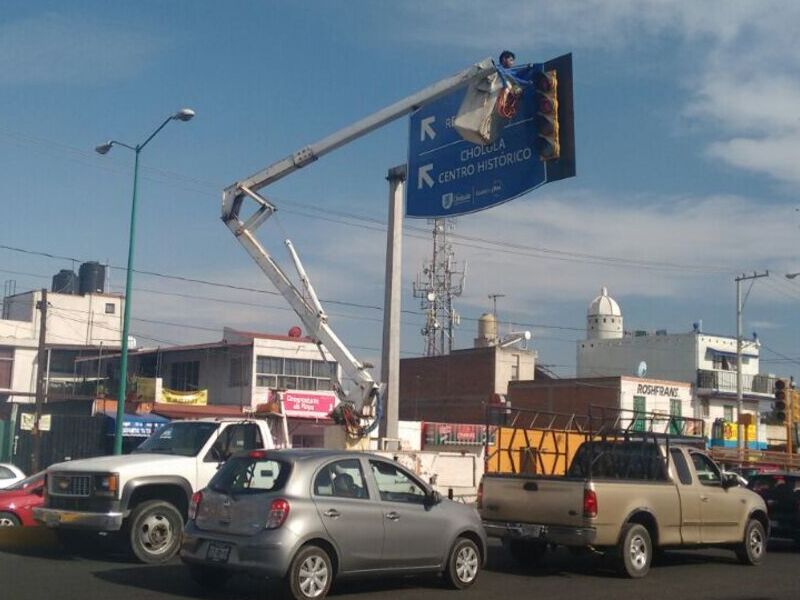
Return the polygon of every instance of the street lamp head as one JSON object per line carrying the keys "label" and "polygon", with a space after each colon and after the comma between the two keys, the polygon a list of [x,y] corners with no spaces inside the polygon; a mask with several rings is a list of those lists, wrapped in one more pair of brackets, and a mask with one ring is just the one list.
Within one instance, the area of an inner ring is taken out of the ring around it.
{"label": "street lamp head", "polygon": [[112,147],[113,145],[113,141],[109,141],[103,144],[102,144],[95,147],[95,151],[99,154],[104,155],[108,153]]}
{"label": "street lamp head", "polygon": [[182,108],[172,117],[173,119],[183,121],[185,122],[190,120],[196,115],[195,111],[189,108]]}

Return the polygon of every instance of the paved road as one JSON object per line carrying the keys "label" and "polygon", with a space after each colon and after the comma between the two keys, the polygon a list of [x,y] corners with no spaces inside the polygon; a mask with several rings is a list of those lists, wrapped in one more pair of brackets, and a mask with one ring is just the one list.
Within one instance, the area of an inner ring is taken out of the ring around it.
{"label": "paved road", "polygon": [[[680,600],[701,599],[740,600],[800,599],[800,553],[788,545],[773,542],[766,563],[758,568],[742,567],[735,562],[731,553],[721,551],[667,552],[645,579],[637,581],[620,579],[602,569],[602,563],[591,557],[574,557],[566,552],[558,552],[549,556],[544,567],[527,571],[516,567],[497,544],[490,549],[489,565],[472,589],[459,593],[444,589],[437,579],[400,579],[363,582],[343,582],[334,588],[332,596],[338,600],[456,599],[507,600],[517,598],[579,598],[604,599],[636,598]],[[162,566],[143,566],[106,553],[102,548],[79,556],[68,555],[54,545],[45,531],[33,538],[11,543],[0,538],[0,597],[11,600],[166,600],[194,598],[237,600],[260,600],[273,597],[274,587],[243,576],[235,578],[223,593],[205,594],[193,584],[178,561]]]}

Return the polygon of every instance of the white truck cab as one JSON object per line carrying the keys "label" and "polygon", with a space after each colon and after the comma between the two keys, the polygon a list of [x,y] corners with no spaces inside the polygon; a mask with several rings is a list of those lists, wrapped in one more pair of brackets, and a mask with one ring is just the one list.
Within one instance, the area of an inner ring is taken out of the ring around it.
{"label": "white truck cab", "polygon": [[54,464],[47,469],[44,506],[33,510],[35,518],[50,528],[54,528],[63,542],[69,545],[84,540],[93,532],[120,532],[122,540],[143,563],[161,563],[170,560],[179,549],[181,533],[193,492],[205,487],[224,461],[236,452],[251,449],[269,449],[287,446],[285,420],[280,414],[265,419],[245,418],[200,419],[171,422],[160,428],[129,455],[107,456]]}

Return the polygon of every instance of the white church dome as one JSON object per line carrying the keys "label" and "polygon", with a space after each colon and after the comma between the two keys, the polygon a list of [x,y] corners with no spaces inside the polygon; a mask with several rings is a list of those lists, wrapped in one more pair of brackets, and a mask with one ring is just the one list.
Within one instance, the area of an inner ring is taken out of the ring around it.
{"label": "white church dome", "polygon": [[587,339],[618,339],[622,338],[624,334],[623,325],[623,319],[620,307],[616,301],[608,295],[608,289],[604,286],[601,290],[601,294],[592,301],[587,310]]}
{"label": "white church dome", "polygon": [[590,304],[587,310],[587,316],[610,316],[621,317],[621,310],[618,303],[608,295],[608,291],[605,286],[601,288],[601,294],[594,299]]}

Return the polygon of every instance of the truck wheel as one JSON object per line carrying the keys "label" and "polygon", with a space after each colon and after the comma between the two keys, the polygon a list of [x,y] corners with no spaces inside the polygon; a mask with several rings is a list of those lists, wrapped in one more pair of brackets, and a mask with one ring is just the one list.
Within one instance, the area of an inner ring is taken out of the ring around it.
{"label": "truck wheel", "polygon": [[21,525],[20,521],[14,514],[7,512],[0,512],[0,527],[18,527]]}
{"label": "truck wheel", "polygon": [[481,561],[480,551],[475,542],[467,538],[462,537],[457,539],[450,553],[444,574],[445,579],[449,587],[460,590],[470,587],[476,580],[480,571]]}
{"label": "truck wheel", "polygon": [[327,552],[318,546],[309,545],[300,549],[293,559],[288,572],[284,581],[284,590],[287,597],[296,600],[323,599],[327,595],[333,581],[334,575],[331,560]]}
{"label": "truck wheel", "polygon": [[632,578],[642,578],[648,573],[652,560],[653,550],[651,538],[648,531],[643,525],[635,523],[628,523],[623,528],[621,534],[621,542],[617,549],[617,571],[622,576]]}
{"label": "truck wheel", "polygon": [[547,552],[547,545],[544,543],[516,539],[518,540],[509,540],[503,544],[508,550],[515,562],[522,567],[535,567],[541,564]]}
{"label": "truck wheel", "polygon": [[169,502],[157,500],[144,502],[136,507],[129,518],[128,530],[130,547],[135,555],[141,562],[149,564],[158,564],[167,562],[176,554],[179,549],[183,526],[183,520],[179,511]]}
{"label": "truck wheel", "polygon": [[189,575],[194,582],[203,589],[215,591],[221,590],[227,583],[232,576],[231,572],[220,568],[203,565],[189,565]]}
{"label": "truck wheel", "polygon": [[738,559],[742,564],[754,566],[761,563],[766,552],[767,539],[763,525],[756,519],[750,519],[745,528],[743,541],[735,547],[735,552]]}

